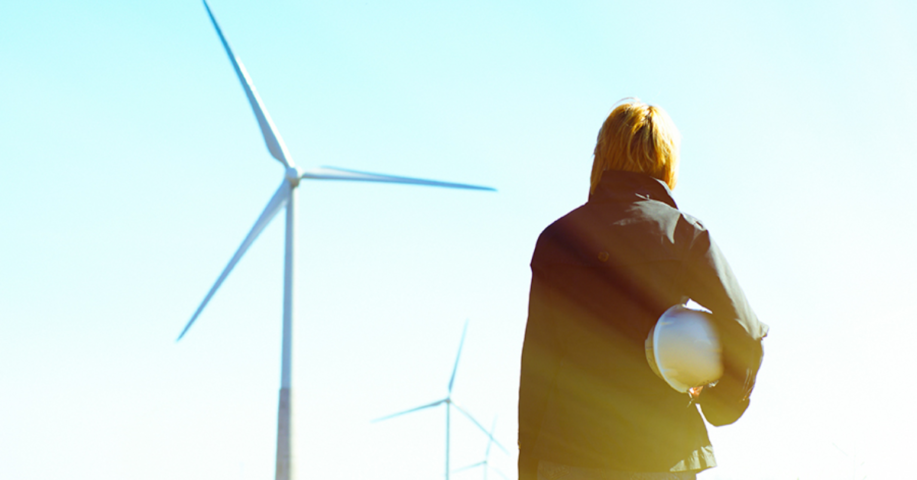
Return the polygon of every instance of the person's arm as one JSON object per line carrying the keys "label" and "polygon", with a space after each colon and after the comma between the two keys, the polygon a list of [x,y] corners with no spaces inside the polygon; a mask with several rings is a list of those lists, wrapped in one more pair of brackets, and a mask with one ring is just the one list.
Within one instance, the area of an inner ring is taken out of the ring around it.
{"label": "person's arm", "polygon": [[724,374],[715,386],[704,388],[698,399],[706,419],[712,424],[718,426],[734,423],[743,414],[749,405],[749,400],[763,356],[762,339],[767,333],[767,326],[758,321],[726,260],[705,229],[700,229],[689,252],[686,268],[685,286],[690,298],[711,311],[719,333],[724,365]]}
{"label": "person's arm", "polygon": [[545,412],[550,391],[553,386],[559,360],[557,356],[556,336],[554,330],[554,320],[550,303],[550,290],[546,275],[539,267],[539,248],[537,247],[532,263],[532,280],[528,316],[522,353],[518,412],[519,428],[519,452],[518,467],[520,480],[535,480],[537,476],[538,460],[534,451]]}

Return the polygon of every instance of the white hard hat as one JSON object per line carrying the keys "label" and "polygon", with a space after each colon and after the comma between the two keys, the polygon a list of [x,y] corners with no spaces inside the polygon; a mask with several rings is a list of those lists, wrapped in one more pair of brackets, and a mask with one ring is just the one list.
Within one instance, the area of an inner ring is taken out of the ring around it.
{"label": "white hard hat", "polygon": [[690,309],[681,304],[668,309],[659,319],[649,334],[645,344],[647,359],[652,370],[676,390],[683,393],[694,387],[709,384],[719,379],[723,372],[719,339],[710,314],[704,311]]}

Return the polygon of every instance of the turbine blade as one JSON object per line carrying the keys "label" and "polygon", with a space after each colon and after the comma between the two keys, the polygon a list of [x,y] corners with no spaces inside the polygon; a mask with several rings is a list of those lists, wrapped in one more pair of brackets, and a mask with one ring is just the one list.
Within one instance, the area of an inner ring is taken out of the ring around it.
{"label": "turbine blade", "polygon": [[372,424],[373,423],[385,420],[406,414],[421,410],[428,408],[435,407],[447,401],[444,399],[432,403],[414,408],[404,411],[383,417],[372,420]]}
{"label": "turbine blade", "polygon": [[454,366],[448,387],[448,391],[451,397],[451,395],[454,381],[458,366],[461,353],[467,330],[468,320],[466,320],[464,328]]}
{"label": "turbine blade", "polygon": [[329,180],[362,181],[368,182],[389,183],[421,185],[448,188],[496,191],[495,189],[490,187],[439,181],[433,180],[404,177],[358,171],[333,167],[324,166],[304,173],[301,178],[306,179]]}
{"label": "turbine blade", "polygon": [[453,470],[452,473],[456,473],[474,468],[486,465],[486,462],[482,461],[459,469]]}
{"label": "turbine blade", "polygon": [[509,480],[508,477],[499,470],[495,468],[487,466],[489,467],[486,468],[491,468],[491,471],[498,474],[501,477],[505,479]]}
{"label": "turbine blade", "polygon": [[454,407],[467,417],[470,420],[483,432],[502,450],[506,453],[509,453],[506,448],[502,446],[502,444],[493,437],[492,433],[487,431],[479,422],[464,409],[462,408],[453,401],[451,401],[452,406]]}
{"label": "turbine blade", "polygon": [[241,83],[255,115],[269,151],[272,156],[287,167],[292,167],[293,163],[285,145],[253,84],[251,79],[242,63],[233,53],[206,1],[204,0],[205,7],[226,52]]}
{"label": "turbine blade", "polygon": [[181,333],[176,341],[180,341],[196,320],[212,297],[247,250],[258,236],[274,217],[278,212],[287,202],[289,198],[291,187],[288,181],[284,180],[244,240],[207,295]]}
{"label": "turbine blade", "polygon": [[496,416],[492,423],[491,429],[489,433],[489,438],[487,446],[485,452],[485,463],[489,457],[489,453],[492,445],[494,441],[493,435],[495,431],[496,421]]}

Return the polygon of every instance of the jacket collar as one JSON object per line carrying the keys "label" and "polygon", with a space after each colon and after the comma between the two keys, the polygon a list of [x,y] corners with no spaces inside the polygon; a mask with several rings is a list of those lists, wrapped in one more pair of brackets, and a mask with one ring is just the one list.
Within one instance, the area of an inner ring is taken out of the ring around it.
{"label": "jacket collar", "polygon": [[633,202],[643,200],[656,200],[667,204],[673,208],[678,208],[666,183],[647,174],[613,170],[604,171],[599,184],[594,193],[590,195],[589,202]]}

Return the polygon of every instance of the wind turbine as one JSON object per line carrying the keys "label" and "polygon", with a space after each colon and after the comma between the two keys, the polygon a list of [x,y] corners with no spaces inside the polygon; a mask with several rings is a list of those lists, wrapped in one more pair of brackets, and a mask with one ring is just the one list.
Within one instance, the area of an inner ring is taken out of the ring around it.
{"label": "wind turbine", "polygon": [[484,460],[468,466],[455,470],[455,473],[472,469],[478,467],[482,467],[483,471],[483,480],[487,480],[488,469],[493,468],[493,471],[505,479],[507,478],[501,471],[489,466],[489,456],[491,447],[495,441],[493,435],[495,430],[496,418],[495,418],[492,424],[491,430],[489,432],[489,437],[487,447],[486,447]]}
{"label": "wind turbine", "polygon": [[215,293],[257,237],[282,208],[286,206],[286,225],[285,244],[281,380],[281,386],[279,394],[276,480],[289,480],[293,475],[291,421],[291,386],[293,300],[295,192],[302,180],[340,180],[421,185],[438,187],[494,191],[494,188],[455,183],[371,173],[332,167],[323,167],[305,171],[296,166],[241,61],[234,55],[211,10],[205,0],[204,6],[244,90],[256,118],[270,154],[285,167],[285,175],[280,185],[248,234],[177,339],[181,340],[200,315]]}
{"label": "wind turbine", "polygon": [[447,394],[446,398],[424,405],[373,420],[373,422],[378,422],[417,411],[438,406],[442,404],[446,404],[446,430],[445,447],[446,451],[445,460],[445,479],[449,480],[450,476],[450,432],[451,408],[455,408],[469,419],[503,450],[506,451],[504,447],[494,439],[491,433],[485,428],[469,413],[454,402],[451,397],[454,381],[467,329],[468,323],[466,320],[454,366],[448,386]]}

